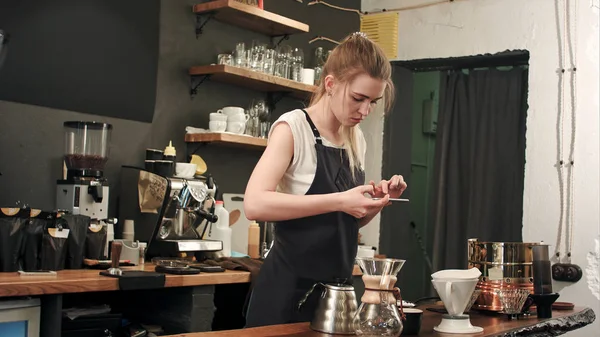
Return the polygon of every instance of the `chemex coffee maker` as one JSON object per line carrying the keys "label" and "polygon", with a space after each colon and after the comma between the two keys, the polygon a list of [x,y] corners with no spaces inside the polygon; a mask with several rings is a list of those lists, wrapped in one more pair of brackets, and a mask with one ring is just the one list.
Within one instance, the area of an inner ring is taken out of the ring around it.
{"label": "chemex coffee maker", "polygon": [[108,219],[109,184],[104,175],[104,169],[108,160],[110,140],[112,125],[105,123],[89,121],[66,121],[64,125],[65,139],[64,166],[66,166],[66,176],[63,172],[63,179],[57,180],[56,199],[56,205],[57,209],[66,211],[72,214],[89,216],[92,222],[97,224],[106,223],[115,223],[116,219]]}
{"label": "chemex coffee maker", "polygon": [[215,203],[216,185],[211,177],[186,179],[162,176],[136,167],[122,166],[120,182],[121,188],[119,204],[119,217],[123,219],[131,219],[134,223],[134,239],[143,242],[148,242],[146,258],[161,257],[187,257],[194,256],[199,252],[215,252],[223,249],[222,241],[202,239],[204,232],[213,223],[217,221],[217,217],[214,213]]}

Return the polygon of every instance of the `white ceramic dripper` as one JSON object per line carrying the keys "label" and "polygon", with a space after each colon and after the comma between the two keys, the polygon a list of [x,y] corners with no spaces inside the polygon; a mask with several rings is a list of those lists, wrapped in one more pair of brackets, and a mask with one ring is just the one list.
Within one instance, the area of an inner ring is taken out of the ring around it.
{"label": "white ceramic dripper", "polygon": [[432,283],[444,304],[447,311],[450,316],[459,316],[463,314],[464,310],[469,302],[479,279],[469,280],[440,280],[432,280]]}
{"label": "white ceramic dripper", "polygon": [[464,311],[469,302],[479,280],[480,272],[476,268],[475,271],[471,270],[448,270],[438,272],[432,275],[432,283],[444,305],[448,313],[442,316],[442,321],[438,326],[434,327],[435,331],[446,333],[477,333],[483,331],[482,328],[471,325],[469,317]]}

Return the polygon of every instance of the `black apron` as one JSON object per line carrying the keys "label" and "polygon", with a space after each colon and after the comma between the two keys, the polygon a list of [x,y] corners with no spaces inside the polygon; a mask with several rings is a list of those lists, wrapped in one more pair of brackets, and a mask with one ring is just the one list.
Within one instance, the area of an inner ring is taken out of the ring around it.
{"label": "black apron", "polygon": [[[300,311],[297,307],[298,303],[315,282],[351,282],[353,268],[357,250],[359,226],[358,219],[344,212],[334,212],[319,215],[278,222],[275,226],[274,244],[263,264],[251,294],[246,319],[246,327],[250,327],[310,321],[313,316],[321,289],[317,288],[314,293],[303,305]],[[355,170],[356,181],[353,180],[346,151],[342,149],[324,146],[318,131],[307,113],[303,110],[315,137],[317,161],[316,175],[306,195],[325,194],[342,192],[363,184],[365,179],[363,170]]]}

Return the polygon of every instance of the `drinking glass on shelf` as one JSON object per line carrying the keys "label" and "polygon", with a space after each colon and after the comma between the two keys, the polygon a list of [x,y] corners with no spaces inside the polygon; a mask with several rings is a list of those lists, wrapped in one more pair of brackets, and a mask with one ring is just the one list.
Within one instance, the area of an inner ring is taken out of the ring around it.
{"label": "drinking glass on shelf", "polygon": [[265,52],[267,48],[266,44],[263,43],[257,40],[253,40],[252,45],[250,63],[250,68],[255,71],[263,71],[263,63],[265,55]]}
{"label": "drinking glass on shelf", "polygon": [[219,54],[218,57],[218,64],[225,65],[233,65],[233,59],[231,54]]}
{"label": "drinking glass on shelf", "polygon": [[271,126],[271,122],[269,121],[261,121],[259,127],[260,128],[258,137],[266,139],[267,137],[268,139],[268,134]]}
{"label": "drinking glass on shelf", "polygon": [[246,131],[245,132],[246,134],[254,137],[258,137],[259,133],[259,121],[258,114],[254,107],[254,101],[253,101],[248,110],[249,119],[247,123]]}
{"label": "drinking glass on shelf", "polygon": [[285,78],[289,78],[290,72],[290,60],[292,56],[292,48],[288,45],[281,45],[277,47],[276,52],[274,75]]}
{"label": "drinking glass on shelf", "polygon": [[246,53],[245,44],[244,42],[240,42],[236,44],[236,47],[234,53],[234,61],[236,66],[241,67],[246,67],[247,58]]}
{"label": "drinking glass on shelf", "polygon": [[302,70],[304,67],[304,54],[302,49],[300,48],[294,48],[291,59],[291,75],[290,79],[295,80],[293,81],[301,82],[302,80]]}
{"label": "drinking glass on shelf", "polygon": [[245,67],[249,69],[251,69],[252,57],[252,49],[250,48],[245,51],[246,58],[245,63]]}
{"label": "drinking glass on shelf", "polygon": [[259,129],[258,133],[259,133],[258,137],[263,138],[267,138],[270,129],[271,123],[271,113],[270,108],[267,103],[263,100],[258,100],[256,106],[255,104],[255,109],[257,109],[258,116],[259,122]]}
{"label": "drinking glass on shelf", "polygon": [[265,52],[265,56],[263,62],[263,72],[266,74],[272,75],[274,73],[275,61],[275,54],[276,56],[275,50],[271,49],[266,49]]}
{"label": "drinking glass on shelf", "polygon": [[318,47],[315,51],[315,65],[314,69],[315,71],[314,80],[314,84],[317,85],[319,84],[322,71],[324,63],[325,63],[325,55],[324,50],[322,47]]}

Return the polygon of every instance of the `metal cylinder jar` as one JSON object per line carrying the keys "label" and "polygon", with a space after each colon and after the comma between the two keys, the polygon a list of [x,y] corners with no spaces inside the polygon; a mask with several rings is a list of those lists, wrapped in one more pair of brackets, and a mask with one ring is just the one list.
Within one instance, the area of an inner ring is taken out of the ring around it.
{"label": "metal cylinder jar", "polygon": [[480,279],[477,285],[477,289],[481,289],[481,293],[472,308],[481,310],[496,311],[502,311],[502,306],[495,290],[514,289],[528,289],[532,294],[534,289],[533,270],[533,247],[538,246],[544,246],[548,249],[546,244],[539,242],[482,242],[477,239],[468,239],[468,264],[469,268],[478,268],[482,274]]}

